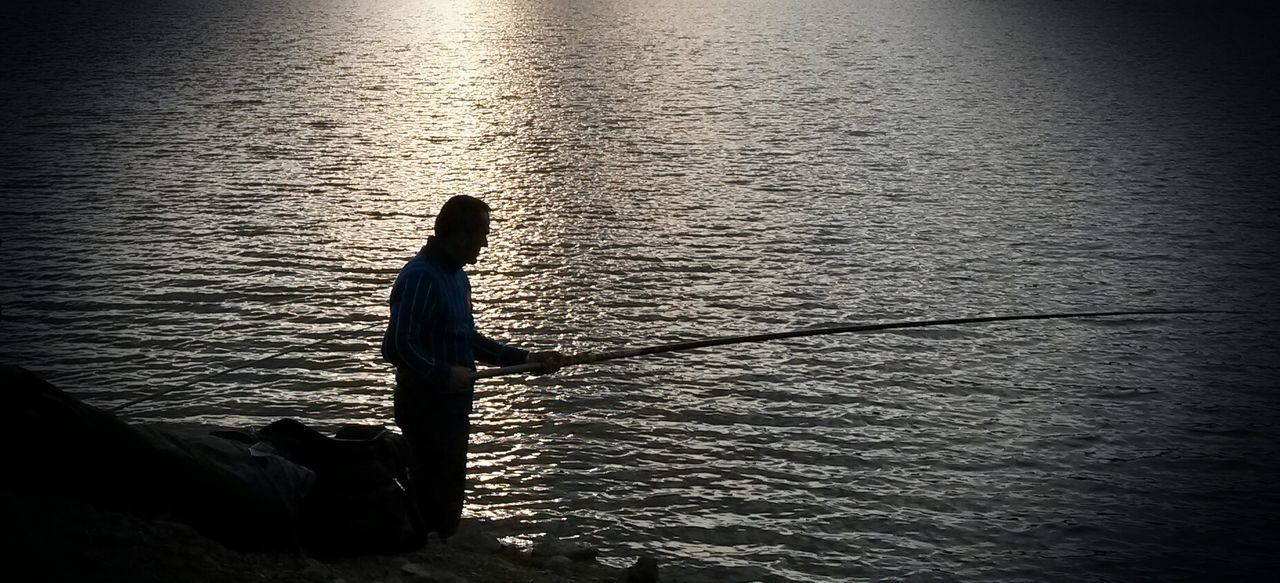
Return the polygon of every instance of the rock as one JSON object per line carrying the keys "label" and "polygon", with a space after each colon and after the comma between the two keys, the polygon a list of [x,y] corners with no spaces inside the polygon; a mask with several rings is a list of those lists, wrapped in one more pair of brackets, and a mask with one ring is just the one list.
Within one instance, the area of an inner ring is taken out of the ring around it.
{"label": "rock", "polygon": [[502,543],[494,536],[486,532],[472,528],[461,530],[449,539],[447,544],[450,546],[481,553],[496,554],[503,549]]}
{"label": "rock", "polygon": [[546,568],[559,575],[566,575],[572,567],[573,562],[568,556],[558,555],[547,560],[544,564]]}
{"label": "rock", "polygon": [[329,578],[331,575],[331,571],[329,567],[315,559],[307,558],[305,561],[306,565],[302,570],[302,574],[310,578],[319,579]]}
{"label": "rock", "polygon": [[400,571],[405,575],[404,583],[468,583],[466,579],[452,573],[445,571],[420,563],[410,563],[404,565]]}
{"label": "rock", "polygon": [[656,559],[651,556],[643,556],[636,560],[635,564],[628,568],[619,580],[624,583],[658,583],[659,579],[658,566]]}
{"label": "rock", "polygon": [[184,523],[165,520],[156,520],[155,525],[158,529],[168,530],[172,534],[183,536],[199,536],[197,531],[192,527]]}
{"label": "rock", "polygon": [[549,557],[564,556],[573,561],[587,561],[595,559],[599,553],[598,549],[575,543],[559,540],[550,535],[545,535],[532,546],[531,554],[535,557]]}

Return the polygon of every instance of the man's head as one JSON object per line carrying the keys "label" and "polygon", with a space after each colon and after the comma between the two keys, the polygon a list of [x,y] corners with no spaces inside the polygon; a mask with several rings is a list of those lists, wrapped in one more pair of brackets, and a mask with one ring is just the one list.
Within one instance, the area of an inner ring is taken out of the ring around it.
{"label": "man's head", "polygon": [[475,264],[482,248],[487,247],[487,238],[490,228],[490,207],[479,199],[465,195],[457,195],[446,201],[435,219],[434,230],[436,239],[443,249],[459,262],[470,264]]}

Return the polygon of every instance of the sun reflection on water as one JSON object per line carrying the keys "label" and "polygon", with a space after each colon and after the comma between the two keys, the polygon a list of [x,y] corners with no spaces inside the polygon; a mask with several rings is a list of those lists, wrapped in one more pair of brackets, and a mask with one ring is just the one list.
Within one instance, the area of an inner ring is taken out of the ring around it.
{"label": "sun reflection on water", "polygon": [[[289,348],[296,351],[141,406],[132,420],[178,420],[244,427],[292,416],[327,429],[342,423],[390,424],[393,371],[378,355],[388,291],[401,265],[424,241],[438,206],[455,193],[477,194],[495,207],[493,245],[471,270],[479,328],[516,345],[573,352],[835,323],[1095,305],[1215,303],[1258,310],[1274,305],[1274,212],[1256,202],[1275,174],[1231,155],[1231,145],[1262,142],[1199,115],[1207,107],[1091,99],[1015,50],[1020,41],[1002,25],[988,45],[938,4],[904,19],[892,3],[826,2],[572,2],[533,0],[318,3],[219,3],[226,11],[148,13],[100,23],[110,37],[27,34],[28,41],[91,56],[99,45],[123,48],[100,60],[36,64],[4,86],[5,95],[26,93],[5,159],[28,161],[0,191],[18,204],[3,216],[5,358],[46,368],[54,382],[95,403],[116,403]],[[1008,550],[1064,547],[1054,524],[1093,520],[1117,544],[1106,549],[1119,565],[1162,541],[1133,535],[1155,522],[1192,532],[1182,507],[1215,509],[1181,486],[1244,494],[1251,476],[1210,462],[1234,454],[1213,444],[1277,444],[1268,426],[1249,425],[1273,404],[1274,326],[1210,320],[975,329],[782,343],[575,367],[553,376],[482,381],[474,419],[472,512],[519,534],[562,525],[621,554],[662,553],[678,564],[712,569],[708,581],[784,578],[792,567],[816,580],[847,580],[847,566],[877,556],[873,579],[925,572],[922,544],[945,546],[957,579],[998,579],[981,564],[1057,575],[1075,560]],[[1010,538],[988,526],[959,529],[955,514],[1034,521],[1046,530]],[[1105,477],[1055,488],[996,491],[986,485],[1041,485],[1045,469]],[[1071,62],[1115,63],[1115,51],[1064,41]],[[1107,497],[1158,489],[1161,504],[1112,510]],[[1167,447],[1189,454],[1111,463]],[[1066,41],[1077,27],[1024,27]],[[1071,437],[1089,432],[1110,434],[1104,444]],[[1180,133],[1228,146],[1202,149]],[[1046,117],[1021,115],[1029,98]],[[1037,92],[1004,92],[1009,79]],[[1130,80],[1100,68],[1097,79]]]}

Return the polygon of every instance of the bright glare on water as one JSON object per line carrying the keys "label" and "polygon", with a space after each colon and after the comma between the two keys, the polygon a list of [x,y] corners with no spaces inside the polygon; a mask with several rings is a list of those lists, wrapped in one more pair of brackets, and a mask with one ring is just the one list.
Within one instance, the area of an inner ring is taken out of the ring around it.
{"label": "bright glare on water", "polygon": [[621,557],[655,553],[673,577],[689,581],[1046,580],[1256,577],[1275,567],[1277,508],[1277,228],[1280,224],[1275,22],[1272,16],[1142,3],[599,0],[324,2],[284,1],[32,6],[5,17],[0,98],[1,355],[104,407],[286,350],[292,351],[130,409],[130,420],[256,426],[289,416],[320,426],[390,422],[392,370],[377,356],[389,288],[400,266],[423,242],[439,204],[455,193],[478,195],[495,207],[493,244],[471,272],[478,323],[489,334],[533,349],[597,350],[836,324],[994,314],[1140,308],[1212,308],[1251,313],[1022,322],[801,339],[579,366],[545,378],[508,377],[482,382],[474,425],[469,511],[517,539],[552,530]]}

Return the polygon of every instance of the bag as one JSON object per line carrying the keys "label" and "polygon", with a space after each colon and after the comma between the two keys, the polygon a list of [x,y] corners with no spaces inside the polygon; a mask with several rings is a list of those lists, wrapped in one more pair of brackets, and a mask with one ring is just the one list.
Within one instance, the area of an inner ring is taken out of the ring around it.
{"label": "bag", "polygon": [[253,447],[267,450],[315,471],[316,478],[304,502],[297,526],[301,542],[308,554],[319,556],[403,552],[421,547],[427,540],[411,488],[409,469],[412,457],[407,439],[380,427],[346,426],[333,437],[329,437],[292,419],[281,419],[257,432],[260,443]]}

